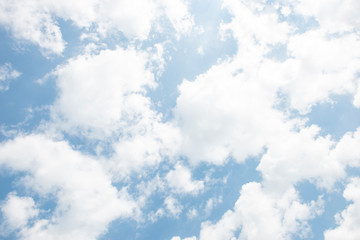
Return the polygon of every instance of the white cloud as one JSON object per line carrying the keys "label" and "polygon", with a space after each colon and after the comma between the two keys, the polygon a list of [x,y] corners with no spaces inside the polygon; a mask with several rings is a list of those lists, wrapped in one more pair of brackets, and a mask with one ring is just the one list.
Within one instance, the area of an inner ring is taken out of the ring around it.
{"label": "white cloud", "polygon": [[344,237],[349,240],[355,240],[360,238],[360,178],[353,178],[347,186],[343,194],[344,198],[349,201],[354,202],[346,207],[347,208],[340,213],[336,215],[336,218],[338,226],[336,228],[325,231],[324,234],[325,240],[337,240],[344,239]]}
{"label": "white cloud", "polygon": [[55,21],[47,11],[41,11],[40,9],[41,4],[37,1],[10,1],[2,0],[0,3],[0,23],[10,30],[16,39],[25,40],[38,45],[45,51],[45,54],[52,53],[61,54],[65,47],[65,42],[63,41],[61,32]]}
{"label": "white cloud", "polygon": [[[301,33],[294,32],[299,27],[294,23],[289,23],[280,20],[277,11],[277,4],[265,6],[265,2],[257,2],[247,1],[241,2],[229,0],[224,2],[224,6],[234,16],[231,22],[221,26],[222,31],[230,31],[238,42],[238,62],[245,73],[262,81],[270,87],[274,88],[281,92],[285,93],[290,106],[304,114],[310,112],[313,105],[329,100],[331,94],[356,94],[358,87],[359,58],[360,54],[359,49],[360,42],[355,32],[341,35],[329,35],[325,28],[319,28]],[[282,46],[285,51],[281,61],[269,61],[268,54],[277,51],[276,46]],[[327,5],[327,1],[319,1],[321,6]],[[357,104],[357,96],[353,104]],[[339,7],[334,7],[337,12]]]}
{"label": "white cloud", "polygon": [[252,45],[255,41],[260,47],[265,47],[266,44],[277,44],[286,42],[288,34],[292,31],[288,23],[280,21],[275,9],[268,7],[265,8],[265,2],[257,1],[245,1],[225,0],[223,4],[223,8],[226,8],[233,16],[231,23],[222,24],[220,28],[224,31],[231,30],[235,39],[237,39],[239,47],[239,52],[247,51],[248,44]]}
{"label": "white cloud", "polygon": [[355,80],[359,70],[360,42],[355,34],[346,35],[338,38],[330,38],[318,30],[313,30],[299,35],[291,36],[287,47],[288,53],[292,58],[283,63],[284,67],[282,77],[286,83],[282,88],[289,95],[291,107],[305,113],[311,111],[311,106],[323,101],[327,101],[331,94],[339,94],[354,93],[356,89],[356,84]]}
{"label": "white cloud", "polygon": [[182,34],[189,31],[193,25],[192,18],[184,1],[178,0],[169,2],[157,0],[146,1],[136,0],[124,0],[118,1],[114,0],[98,1],[100,0],[80,1],[60,1],[30,0],[12,1],[0,0],[0,23],[10,30],[15,38],[21,40],[25,40],[37,45],[43,50],[45,55],[50,53],[61,54],[64,49],[66,44],[62,38],[62,35],[56,18],[60,18],[71,21],[75,25],[86,32],[90,32],[94,30],[103,37],[107,37],[111,33],[121,31],[127,38],[133,38],[142,40],[146,39],[153,25],[160,17],[164,16],[169,19],[178,34]]}
{"label": "white cloud", "polygon": [[187,213],[187,217],[190,219],[192,219],[198,216],[198,211],[194,208],[190,209]]}
{"label": "white cloud", "polygon": [[33,218],[38,216],[39,211],[35,205],[34,200],[30,197],[19,197],[13,192],[7,195],[7,197],[5,202],[1,205],[1,210],[4,218],[3,227],[8,228],[12,230],[18,229],[27,225],[28,221]]}
{"label": "white cloud", "polygon": [[0,65],[0,92],[8,90],[9,88],[10,81],[17,78],[22,74],[16,70],[13,69],[11,64],[10,63],[6,63],[2,65]]}
{"label": "white cloud", "polygon": [[[335,37],[328,36],[322,29],[312,30],[302,33],[295,33],[290,26],[278,20],[275,6],[264,6],[264,2],[241,2],[228,0],[223,4],[234,16],[231,23],[223,25],[223,29],[232,31],[235,38],[238,42],[238,54],[231,59],[220,61],[205,73],[200,75],[192,82],[185,80],[179,87],[180,92],[175,110],[176,119],[183,136],[181,151],[194,164],[204,161],[219,164],[225,163],[230,156],[240,163],[250,156],[257,156],[265,152],[257,169],[261,172],[266,186],[282,191],[301,181],[308,180],[316,183],[318,187],[330,189],[335,182],[345,177],[345,168],[347,164],[339,157],[335,157],[332,148],[336,146],[330,136],[324,137],[318,136],[320,129],[316,126],[306,126],[306,119],[296,118],[289,120],[286,113],[295,109],[304,114],[311,111],[313,105],[329,100],[332,94],[355,94],[357,85],[357,76],[360,52],[358,51],[360,42],[355,34],[348,34]],[[283,44],[287,55],[283,61],[272,59],[267,56],[274,44]],[[246,22],[251,19],[261,27],[256,28]],[[266,37],[271,33],[274,38]],[[354,147],[352,152],[357,153]],[[284,106],[278,106],[285,102]]]}
{"label": "white cloud", "polygon": [[219,204],[222,203],[222,198],[221,196],[217,198],[211,198],[206,201],[205,209],[205,213],[208,217],[210,215],[214,207],[215,207]]}
{"label": "white cloud", "polygon": [[311,180],[317,183],[319,187],[323,187],[330,189],[336,181],[345,176],[345,172],[342,163],[336,159],[330,158],[330,150],[334,144],[328,137],[317,136],[320,129],[314,125],[308,128],[304,128],[299,132],[283,132],[279,134],[279,138],[269,143],[267,152],[262,157],[260,163],[257,168],[262,174],[266,186],[271,188],[275,191],[281,191],[290,187],[298,182],[306,180]]}
{"label": "white cloud", "polygon": [[141,39],[146,39],[151,29],[152,23],[157,17],[159,12],[158,11],[156,1],[127,0],[116,1],[111,0],[100,3],[100,11],[101,15],[97,19],[99,26],[99,31],[104,34],[108,34],[106,33],[113,30],[119,30],[123,32],[127,37],[133,37]]}
{"label": "white cloud", "polygon": [[[0,144],[0,165],[26,174],[21,183],[41,198],[54,196],[57,206],[48,218],[39,217],[40,206],[31,197],[19,197],[10,194],[2,209],[9,229],[20,228],[19,237],[23,239],[95,239],[105,232],[109,223],[119,217],[140,219],[140,207],[145,207],[148,196],[169,187],[173,194],[197,194],[204,190],[204,181],[193,179],[190,169],[178,163],[161,179],[158,175],[150,181],[137,184],[137,191],[143,193],[136,202],[128,193],[126,187],[118,191],[111,182],[132,183],[131,174],[135,173],[137,180],[149,179],[162,161],[187,157],[191,166],[204,162],[219,165],[232,159],[241,164],[251,155],[261,158],[257,170],[262,174],[263,182],[244,185],[234,209],[226,212],[217,223],[203,222],[199,239],[291,239],[294,234],[307,238],[311,232],[307,222],[321,212],[321,201],[306,203],[302,202],[294,188],[297,183],[309,181],[318,187],[330,190],[336,181],[346,178],[346,167],[360,167],[360,130],[346,134],[339,142],[332,141],[331,136],[319,136],[320,128],[314,125],[306,126],[306,119],[288,117],[288,112],[296,110],[303,114],[311,112],[314,105],[330,100],[332,95],[354,94],[354,106],[360,106],[359,66],[360,42],[357,33],[350,33],[359,26],[358,9],[349,8],[355,1],[348,0],[335,12],[338,0],[311,2],[306,0],[290,1],[289,5],[266,5],[266,0],[248,1],[224,0],[223,6],[233,16],[230,23],[220,24],[222,35],[230,31],[237,42],[238,52],[234,57],[222,60],[192,81],[184,80],[179,87],[179,94],[174,111],[175,121],[164,122],[161,115],[154,110],[146,89],[156,87],[155,76],[164,70],[163,48],[161,44],[154,46],[154,54],[132,48],[99,51],[95,43],[89,44],[85,54],[71,59],[53,71],[59,92],[51,110],[51,120],[43,125],[46,133],[58,137],[65,133],[99,143],[96,147],[97,159],[74,150],[66,142],[39,135],[19,136],[13,140]],[[81,1],[21,1],[15,2],[0,0],[0,22],[18,39],[26,40],[39,45],[45,53],[61,54],[65,46],[56,18],[68,20],[96,42],[119,31],[132,40],[145,40],[151,31],[162,31],[161,25],[165,16],[179,35],[190,32],[194,23],[186,3],[181,0],[167,1],[163,0]],[[339,226],[326,232],[325,236],[332,240],[347,234],[355,239],[360,233],[352,230],[359,220],[357,189],[360,181],[354,178],[343,196],[354,203],[338,215]],[[163,206],[146,217],[153,222],[163,216],[179,218],[183,210],[182,203],[171,195],[165,198]],[[283,21],[280,13],[285,16],[298,13],[316,17],[319,27],[299,33],[296,24]],[[0,67],[0,83],[20,76],[9,63]],[[205,203],[205,214],[209,215],[214,206],[221,202],[221,198],[211,198]],[[192,207],[186,214],[189,218],[197,216],[199,211]],[[279,46],[284,50],[283,57],[273,56]],[[329,13],[334,14],[333,19],[328,18]],[[198,54],[204,54],[201,46]],[[14,213],[18,205],[21,211]]]}
{"label": "white cloud", "polygon": [[163,161],[168,158],[172,159],[178,152],[178,147],[181,137],[177,129],[171,124],[165,123],[161,123],[159,118],[149,118],[145,117],[139,121],[136,125],[130,127],[130,131],[123,137],[112,143],[112,146],[114,153],[106,164],[111,172],[113,173],[115,180],[120,180],[126,178],[133,172],[135,172],[141,176],[143,170],[154,168]]}
{"label": "white cloud", "polygon": [[[172,157],[177,153],[178,143],[181,137],[176,128],[170,123],[163,123],[162,116],[152,109],[151,99],[145,96],[147,89],[156,86],[153,72],[158,70],[150,67],[153,62],[161,62],[162,56],[153,57],[148,53],[131,48],[127,49],[118,48],[114,50],[104,50],[95,55],[82,55],[70,60],[65,64],[57,68],[53,73],[56,77],[56,81],[59,92],[54,103],[51,107],[51,121],[42,126],[49,132],[58,134],[64,131],[73,135],[82,136],[91,140],[101,140],[96,154],[100,155],[110,148],[114,151],[109,160],[103,162],[113,175],[113,180],[119,181],[129,176],[133,171],[137,172],[148,167],[155,167],[166,157]],[[161,52],[161,46],[156,46],[157,49]]]}
{"label": "white cloud", "polygon": [[177,199],[170,195],[165,198],[163,204],[164,206],[160,208],[155,212],[152,211],[148,216],[148,219],[152,222],[156,222],[159,218],[166,217],[175,218],[179,218],[179,217],[183,210],[183,206],[181,204]]}
{"label": "white cloud", "polygon": [[116,50],[106,50],[102,51],[97,55],[83,55],[70,60],[64,65],[57,68],[54,73],[57,78],[57,86],[59,90],[59,94],[52,109],[52,117],[54,121],[62,122],[64,130],[70,131],[78,131],[86,135],[91,134],[98,136],[109,136],[116,130],[122,127],[130,121],[135,121],[143,115],[150,114],[148,109],[150,105],[149,99],[143,96],[146,87],[153,87],[155,84],[152,73],[146,66],[148,62],[148,57],[145,53],[130,49],[117,48]]}
{"label": "white cloud", "polygon": [[169,171],[166,176],[166,179],[170,188],[172,188],[175,193],[184,193],[196,195],[197,194],[204,189],[204,182],[202,181],[196,180],[192,180],[191,173],[191,171],[187,168],[179,164],[177,164],[174,170]]}
{"label": "white cloud", "polygon": [[20,239],[95,239],[101,234],[105,232],[109,223],[118,218],[138,218],[140,213],[137,204],[127,192],[125,188],[118,191],[111,183],[110,178],[99,163],[92,158],[75,151],[65,141],[54,141],[42,135],[31,135],[27,136],[20,136],[10,141],[0,144],[0,165],[17,172],[24,172],[25,176],[19,181],[29,189],[36,192],[40,198],[54,197],[56,206],[47,219],[39,218],[31,225],[23,226],[19,234]]}
{"label": "white cloud", "polygon": [[168,196],[164,201],[164,202],[166,209],[169,213],[171,217],[178,218],[181,213],[183,209],[182,205],[179,202],[179,201],[171,196]]}
{"label": "white cloud", "polygon": [[262,173],[264,184],[276,191],[280,191],[302,181],[308,180],[314,183],[320,188],[325,188],[331,191],[335,182],[346,178],[346,167],[360,167],[360,152],[358,147],[360,143],[360,129],[346,134],[336,143],[329,139],[330,136],[325,137],[317,136],[321,129],[313,125],[307,128],[303,128],[299,133],[283,133],[283,138],[272,142],[268,146],[268,150],[262,157],[257,169]]}
{"label": "white cloud", "polygon": [[295,1],[294,8],[296,12],[306,16],[314,16],[319,23],[320,27],[331,33],[342,33],[350,31],[358,30],[359,28],[360,21],[358,17],[360,13],[360,5],[359,1],[353,0],[342,1],[340,0],[320,0],[315,2],[310,0],[302,0],[298,1]]}
{"label": "white cloud", "polygon": [[351,167],[359,167],[360,165],[360,150],[358,146],[359,146],[360,142],[360,128],[357,129],[357,130],[353,132],[349,132],[344,135],[337,144],[335,149],[332,150],[331,155],[334,159],[336,159],[344,165]]}
{"label": "white cloud", "polygon": [[[176,119],[183,135],[184,142],[180,151],[187,156],[192,163],[198,163],[202,161],[210,162],[216,164],[222,164],[231,156],[235,157],[238,162],[242,162],[250,155],[256,155],[260,153],[266,143],[264,136],[273,131],[281,122],[281,114],[274,111],[267,105],[270,103],[267,98],[267,93],[255,82],[251,82],[244,78],[241,74],[235,75],[238,69],[233,63],[224,62],[224,63],[214,66],[206,73],[198,76],[193,82],[187,81],[183,81],[179,88],[180,93],[175,110]],[[273,123],[271,129],[268,120]],[[262,117],[256,115],[261,112]],[[258,111],[253,111],[256,107]]]}
{"label": "white cloud", "polygon": [[241,229],[238,239],[242,240],[279,239],[277,240],[290,239],[292,235],[299,235],[305,237],[311,233],[307,221],[321,212],[321,201],[307,204],[301,202],[297,193],[292,187],[281,196],[274,196],[264,190],[259,183],[249,183],[242,186],[241,194],[234,207],[234,210],[228,210],[219,221],[213,224],[209,222],[202,223],[200,235],[200,239],[208,240],[229,239],[237,239],[236,233]]}
{"label": "white cloud", "polygon": [[189,32],[192,28],[194,24],[193,16],[188,12],[188,3],[183,0],[175,0],[171,1],[163,0],[159,0],[160,5],[164,8],[165,13],[174,27],[178,34],[184,34]]}
{"label": "white cloud", "polygon": [[176,237],[172,237],[171,240],[197,240],[197,238],[195,236],[186,238],[181,238],[178,236],[174,236]]}

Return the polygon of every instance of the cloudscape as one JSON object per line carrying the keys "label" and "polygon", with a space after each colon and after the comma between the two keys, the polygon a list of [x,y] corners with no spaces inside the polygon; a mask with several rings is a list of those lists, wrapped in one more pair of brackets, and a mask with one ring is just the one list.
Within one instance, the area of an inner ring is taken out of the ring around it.
{"label": "cloudscape", "polygon": [[314,239],[321,240],[360,240],[360,0],[207,0],[0,0],[0,239],[41,240],[286,240]]}

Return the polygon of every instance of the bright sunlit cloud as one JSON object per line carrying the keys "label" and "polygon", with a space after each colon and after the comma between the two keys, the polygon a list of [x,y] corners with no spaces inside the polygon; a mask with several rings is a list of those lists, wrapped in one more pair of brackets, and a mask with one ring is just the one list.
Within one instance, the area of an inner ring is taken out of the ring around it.
{"label": "bright sunlit cloud", "polygon": [[335,240],[360,238],[360,20],[360,6],[358,1],[258,0],[172,0],[110,0],[54,1],[20,0],[14,1],[0,0],[0,239],[45,240],[165,239],[170,240],[283,240],[314,239]]}

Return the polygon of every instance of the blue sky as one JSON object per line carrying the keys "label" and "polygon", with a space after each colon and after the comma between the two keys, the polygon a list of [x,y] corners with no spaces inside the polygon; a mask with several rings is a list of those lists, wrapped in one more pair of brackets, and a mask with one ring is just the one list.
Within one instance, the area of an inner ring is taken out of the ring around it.
{"label": "blue sky", "polygon": [[256,240],[269,239],[282,240],[315,239],[334,240],[343,239],[356,240],[360,238],[360,147],[360,20],[360,6],[358,1],[320,0],[315,2],[308,0],[208,0],[162,0],[93,0],[75,1],[0,0],[0,238],[8,240],[59,239],[96,240],[134,239],[185,240]]}

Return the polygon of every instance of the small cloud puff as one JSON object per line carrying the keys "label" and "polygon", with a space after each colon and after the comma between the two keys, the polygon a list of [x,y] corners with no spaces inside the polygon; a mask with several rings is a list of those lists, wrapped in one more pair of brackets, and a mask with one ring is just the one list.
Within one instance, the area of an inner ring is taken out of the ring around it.
{"label": "small cloud puff", "polygon": [[191,194],[196,195],[197,194],[204,189],[204,182],[202,181],[196,180],[192,180],[191,173],[189,169],[179,164],[177,164],[174,169],[167,173],[166,178],[167,181],[170,188],[176,193],[180,193]]}
{"label": "small cloud puff", "polygon": [[11,64],[10,63],[6,63],[2,65],[0,65],[0,92],[8,90],[9,88],[10,81],[17,78],[22,74],[16,70],[13,69]]}

